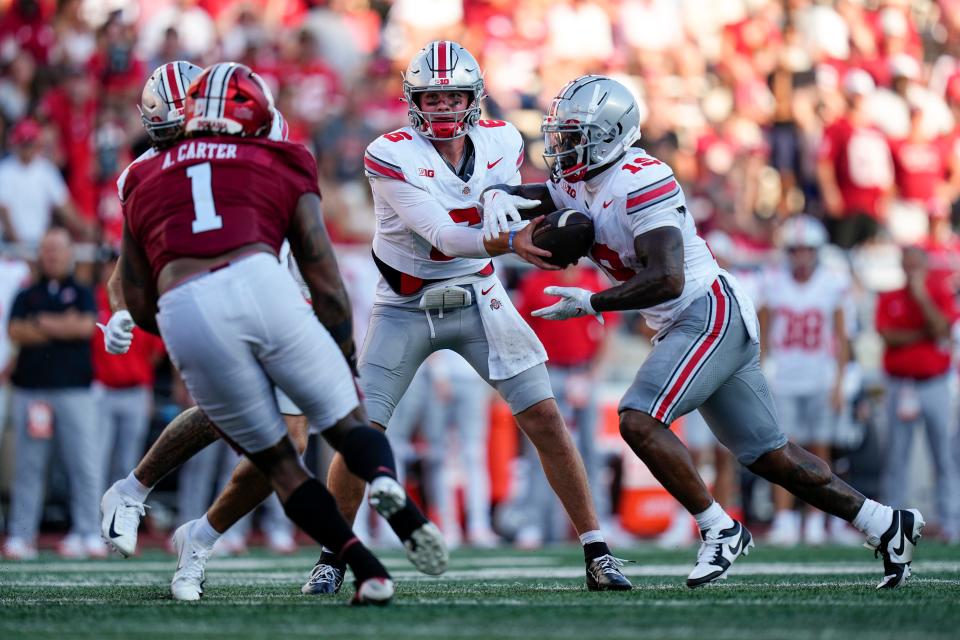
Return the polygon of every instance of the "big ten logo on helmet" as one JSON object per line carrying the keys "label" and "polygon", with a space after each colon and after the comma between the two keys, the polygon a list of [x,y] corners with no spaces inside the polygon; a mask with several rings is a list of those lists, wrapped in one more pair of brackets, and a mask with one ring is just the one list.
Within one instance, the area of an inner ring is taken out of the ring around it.
{"label": "big ten logo on helmet", "polygon": [[426,168],[418,168],[419,174],[421,176],[432,178],[435,177],[435,170]]}
{"label": "big ten logo on helmet", "polygon": [[450,78],[432,78],[430,82],[431,85],[450,85]]}

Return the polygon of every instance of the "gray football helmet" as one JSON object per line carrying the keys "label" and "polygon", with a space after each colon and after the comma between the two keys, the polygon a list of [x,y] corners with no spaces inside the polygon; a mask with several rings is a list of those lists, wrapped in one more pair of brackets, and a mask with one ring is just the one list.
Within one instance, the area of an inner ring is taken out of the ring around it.
{"label": "gray football helmet", "polygon": [[[412,59],[403,77],[403,91],[411,124],[423,137],[432,140],[444,140],[462,137],[480,120],[481,104],[485,94],[483,77],[477,61],[464,47],[455,42],[442,40],[429,43]],[[467,92],[471,97],[466,110],[438,113],[423,113],[416,97],[424,92],[453,90]]]}
{"label": "gray football helmet", "polygon": [[178,139],[183,134],[184,113],[183,108],[188,88],[202,72],[202,68],[186,61],[174,61],[162,65],[152,72],[143,89],[139,109],[143,125],[148,135],[155,144],[167,144]]}
{"label": "gray football helmet", "polygon": [[620,83],[608,77],[597,75],[586,75],[569,82],[553,100],[549,112],[543,119],[541,128],[545,143],[544,158],[551,170],[551,176],[554,181],[563,179],[573,183],[582,180],[590,169],[606,165],[618,159],[640,136],[638,105],[632,94]]}

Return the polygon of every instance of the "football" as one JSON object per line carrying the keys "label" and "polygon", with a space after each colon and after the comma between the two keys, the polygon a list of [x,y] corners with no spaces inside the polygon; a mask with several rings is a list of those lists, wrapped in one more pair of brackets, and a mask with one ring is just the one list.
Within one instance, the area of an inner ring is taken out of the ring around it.
{"label": "football", "polygon": [[579,259],[587,254],[594,241],[594,227],[591,219],[583,213],[574,209],[560,209],[546,216],[533,232],[532,239],[535,246],[550,251],[553,256],[544,259],[547,263],[562,267],[577,263]]}

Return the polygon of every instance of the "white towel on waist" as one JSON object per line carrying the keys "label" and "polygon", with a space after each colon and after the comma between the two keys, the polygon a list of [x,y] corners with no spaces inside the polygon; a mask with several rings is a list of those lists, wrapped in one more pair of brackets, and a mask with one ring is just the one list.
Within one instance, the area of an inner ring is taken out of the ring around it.
{"label": "white towel on waist", "polygon": [[489,347],[488,365],[490,378],[494,380],[508,379],[547,360],[546,351],[534,332],[519,314],[496,275],[492,275],[471,284],[472,285]]}
{"label": "white towel on waist", "polygon": [[729,285],[737,302],[748,335],[754,344],[759,344],[759,322],[756,310],[752,301],[738,281],[737,278],[725,270],[721,269],[720,274]]}

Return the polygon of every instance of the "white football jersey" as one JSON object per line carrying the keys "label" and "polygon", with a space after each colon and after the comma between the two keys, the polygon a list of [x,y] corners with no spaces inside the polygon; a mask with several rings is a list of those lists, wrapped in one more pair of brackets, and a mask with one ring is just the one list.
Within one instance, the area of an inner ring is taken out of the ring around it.
{"label": "white football jersey", "polygon": [[[23,288],[29,285],[30,273],[30,268],[27,263],[21,260],[8,258],[0,258],[0,321],[4,327],[8,324],[11,308],[18,292]],[[11,341],[6,330],[0,333],[0,368],[6,367],[10,360],[12,350]]]}
{"label": "white football jersey", "polygon": [[[474,171],[466,183],[450,168],[431,143],[409,126],[379,137],[367,147],[364,161],[366,174],[370,180],[377,224],[373,244],[373,251],[377,258],[391,268],[409,277],[426,280],[458,278],[458,282],[471,282],[470,276],[490,264],[490,258],[466,258],[446,256],[418,232],[405,223],[382,194],[378,194],[378,184],[383,180],[400,180],[429,194],[441,206],[433,212],[404,212],[409,216],[444,215],[459,226],[481,227],[480,196],[485,188],[498,184],[520,184],[519,168],[523,155],[523,139],[514,126],[503,121],[482,120],[467,133],[474,146]],[[381,276],[376,297],[381,301],[406,302],[416,296],[395,293]]]}
{"label": "white football jersey", "polygon": [[769,318],[768,336],[769,354],[773,367],[772,385],[775,392],[794,395],[826,391],[834,384],[836,373],[834,325],[834,312],[844,307],[849,287],[849,280],[841,274],[819,266],[809,280],[802,283],[795,280],[787,268],[777,268],[764,276],[760,294],[762,306],[767,307]]}
{"label": "white football jersey", "polygon": [[720,269],[704,241],[698,236],[692,215],[686,210],[684,194],[670,167],[638,148],[633,148],[618,162],[591,180],[572,183],[562,180],[557,183],[547,182],[552,198],[562,208],[572,208],[583,212],[594,221],[595,239],[589,257],[614,281],[621,283],[633,277],[642,266],[636,257],[634,238],[656,228],[672,226],[681,230],[684,244],[684,289],[679,297],[655,306],[639,310],[651,328],[660,332],[668,326],[695,300],[707,292],[720,273]]}

